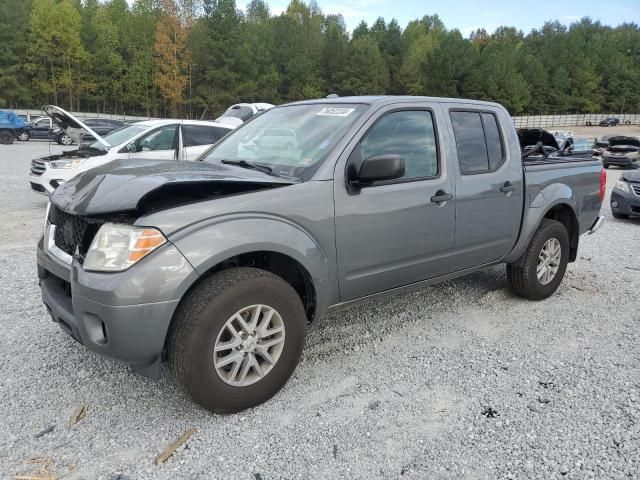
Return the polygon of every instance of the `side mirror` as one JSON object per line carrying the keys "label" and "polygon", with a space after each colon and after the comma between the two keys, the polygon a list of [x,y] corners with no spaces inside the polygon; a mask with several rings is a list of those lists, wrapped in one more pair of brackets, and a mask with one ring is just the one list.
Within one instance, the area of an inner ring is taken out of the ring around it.
{"label": "side mirror", "polygon": [[364,160],[355,178],[350,181],[350,185],[358,188],[369,185],[376,182],[401,178],[405,173],[405,164],[404,160],[400,155],[390,154],[369,157]]}
{"label": "side mirror", "polygon": [[131,143],[126,146],[127,150],[131,153],[135,153],[138,151],[135,143]]}

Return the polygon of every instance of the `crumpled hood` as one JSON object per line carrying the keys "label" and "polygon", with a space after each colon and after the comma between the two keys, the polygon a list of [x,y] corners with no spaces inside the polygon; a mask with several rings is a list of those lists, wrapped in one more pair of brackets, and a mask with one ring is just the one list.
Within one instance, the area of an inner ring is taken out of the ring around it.
{"label": "crumpled hood", "polygon": [[627,146],[640,147],[640,139],[635,137],[625,136],[613,136],[608,139],[609,146]]}
{"label": "crumpled hood", "polygon": [[621,178],[621,179],[625,180],[629,182],[636,182],[640,183],[640,170],[635,170],[637,171],[626,171],[622,173]]}
{"label": "crumpled hood", "polygon": [[168,160],[118,160],[80,174],[57,188],[51,196],[50,201],[63,210],[73,214],[90,216],[139,211],[144,200],[152,197],[165,205],[171,204],[172,196],[177,199],[194,198],[198,195],[218,196],[265,188],[289,185],[296,182],[288,179],[274,177],[258,172],[215,163],[201,162],[180,162]]}

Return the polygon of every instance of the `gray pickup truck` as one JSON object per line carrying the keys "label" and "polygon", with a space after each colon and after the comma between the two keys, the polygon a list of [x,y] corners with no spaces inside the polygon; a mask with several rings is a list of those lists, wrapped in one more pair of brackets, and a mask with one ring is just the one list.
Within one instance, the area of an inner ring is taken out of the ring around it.
{"label": "gray pickup truck", "polygon": [[[308,101],[279,106],[257,116],[214,145],[198,162],[123,160],[86,172],[57,188],[52,196],[36,258],[43,300],[54,321],[88,349],[124,361],[144,375],[158,377],[162,360],[196,402],[214,412],[236,412],[266,401],[282,388],[300,360],[308,324],[330,310],[381,295],[451,279],[497,263],[505,263],[509,285],[520,296],[534,300],[546,299],[558,288],[569,262],[575,261],[580,235],[598,229],[606,178],[600,162],[588,156],[529,151],[524,161],[513,122],[504,108],[494,103],[423,97],[352,97]],[[288,132],[281,143],[274,140],[273,131]]]}

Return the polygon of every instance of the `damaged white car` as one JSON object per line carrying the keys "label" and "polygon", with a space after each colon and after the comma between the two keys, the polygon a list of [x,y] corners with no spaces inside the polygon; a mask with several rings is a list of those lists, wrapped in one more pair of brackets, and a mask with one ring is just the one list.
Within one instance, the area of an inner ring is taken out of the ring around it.
{"label": "damaged white car", "polygon": [[56,106],[49,105],[42,109],[79,145],[82,136],[89,133],[96,141],[77,149],[38,159],[32,161],[29,176],[30,189],[39,194],[49,195],[60,185],[83,172],[116,160],[129,159],[196,160],[202,153],[237,126],[218,122],[190,120],[153,120],[137,122],[114,131],[103,137],[68,112]]}

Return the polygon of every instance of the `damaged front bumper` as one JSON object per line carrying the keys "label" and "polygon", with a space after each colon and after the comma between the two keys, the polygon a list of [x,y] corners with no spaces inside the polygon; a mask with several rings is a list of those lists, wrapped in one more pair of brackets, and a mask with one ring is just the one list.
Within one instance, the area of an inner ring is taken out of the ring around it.
{"label": "damaged front bumper", "polygon": [[146,376],[158,378],[160,370],[160,360],[169,326],[185,284],[193,281],[196,272],[173,245],[167,244],[130,269],[116,273],[85,272],[75,259],[70,266],[48,254],[41,238],[37,251],[38,275],[44,303],[53,320],[61,326],[62,330],[90,350],[127,363],[136,371]]}

